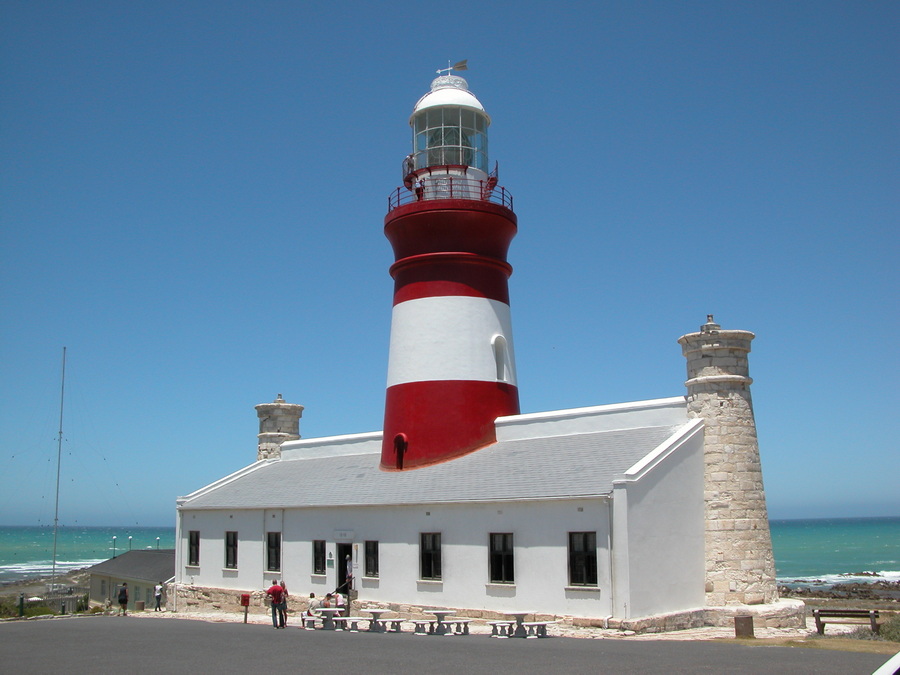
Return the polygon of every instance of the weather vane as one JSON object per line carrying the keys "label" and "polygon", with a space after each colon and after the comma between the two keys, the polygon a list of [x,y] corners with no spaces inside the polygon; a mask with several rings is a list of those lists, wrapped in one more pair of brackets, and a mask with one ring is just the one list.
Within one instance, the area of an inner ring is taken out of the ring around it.
{"label": "weather vane", "polygon": [[451,66],[448,58],[448,67],[444,69],[439,69],[436,71],[439,75],[446,71],[449,76],[450,71],[456,70],[460,71],[463,70],[467,70],[467,59],[460,61],[456,63]]}

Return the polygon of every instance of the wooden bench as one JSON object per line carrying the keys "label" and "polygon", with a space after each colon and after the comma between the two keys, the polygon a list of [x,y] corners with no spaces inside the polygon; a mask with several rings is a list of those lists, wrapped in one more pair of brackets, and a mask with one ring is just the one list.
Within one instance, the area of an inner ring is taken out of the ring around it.
{"label": "wooden bench", "polygon": [[527,632],[526,638],[542,638],[547,637],[547,628],[548,624],[556,622],[550,621],[537,621],[533,622],[522,622]]}
{"label": "wooden bench", "polygon": [[516,621],[489,621],[486,623],[492,627],[491,637],[502,638],[508,638],[511,634]]}
{"label": "wooden bench", "polygon": [[860,624],[864,624],[868,623],[874,633],[879,633],[879,626],[877,620],[879,616],[879,612],[875,610],[835,609],[837,610],[823,609],[813,609],[814,617],[818,634],[823,635],[826,623]]}

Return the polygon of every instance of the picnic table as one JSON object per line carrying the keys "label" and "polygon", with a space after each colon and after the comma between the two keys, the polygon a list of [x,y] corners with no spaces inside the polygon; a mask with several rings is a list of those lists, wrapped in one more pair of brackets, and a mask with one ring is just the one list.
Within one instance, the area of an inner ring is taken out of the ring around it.
{"label": "picnic table", "polygon": [[385,621],[381,618],[383,614],[391,611],[390,609],[380,608],[372,608],[365,610],[372,615],[369,626],[369,631],[376,632],[385,632],[386,628]]}

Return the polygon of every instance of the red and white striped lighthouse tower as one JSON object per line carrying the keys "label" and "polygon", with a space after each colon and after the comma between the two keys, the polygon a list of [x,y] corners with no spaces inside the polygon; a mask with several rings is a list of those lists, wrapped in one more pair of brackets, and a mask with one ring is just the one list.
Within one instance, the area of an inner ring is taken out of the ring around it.
{"label": "red and white striped lighthouse tower", "polygon": [[[381,466],[385,470],[406,470],[445,461],[495,442],[495,418],[519,413],[507,279],[513,270],[506,260],[508,248],[518,228],[510,194],[497,185],[496,169],[489,173],[487,131],[491,119],[464,81],[447,70],[433,81],[430,91],[417,102],[410,119],[413,135],[413,151],[404,162],[404,186],[391,194],[384,231],[393,248],[395,261],[389,271],[395,280]],[[464,62],[453,68],[464,69]]]}

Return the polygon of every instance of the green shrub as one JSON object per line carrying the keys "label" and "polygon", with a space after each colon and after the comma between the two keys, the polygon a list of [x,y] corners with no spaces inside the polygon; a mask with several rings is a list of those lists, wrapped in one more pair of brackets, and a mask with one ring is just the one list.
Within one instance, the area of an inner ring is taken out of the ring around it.
{"label": "green shrub", "polygon": [[897,614],[880,625],[880,635],[882,639],[895,642],[900,642],[900,614]]}
{"label": "green shrub", "polygon": [[54,615],[57,613],[49,607],[45,605],[38,605],[32,606],[25,607],[24,611],[24,615],[27,617],[39,616],[48,615]]}
{"label": "green shrub", "polygon": [[845,638],[861,640],[872,640],[877,641],[882,639],[877,633],[873,632],[869,626],[859,626],[851,632],[840,636]]}

